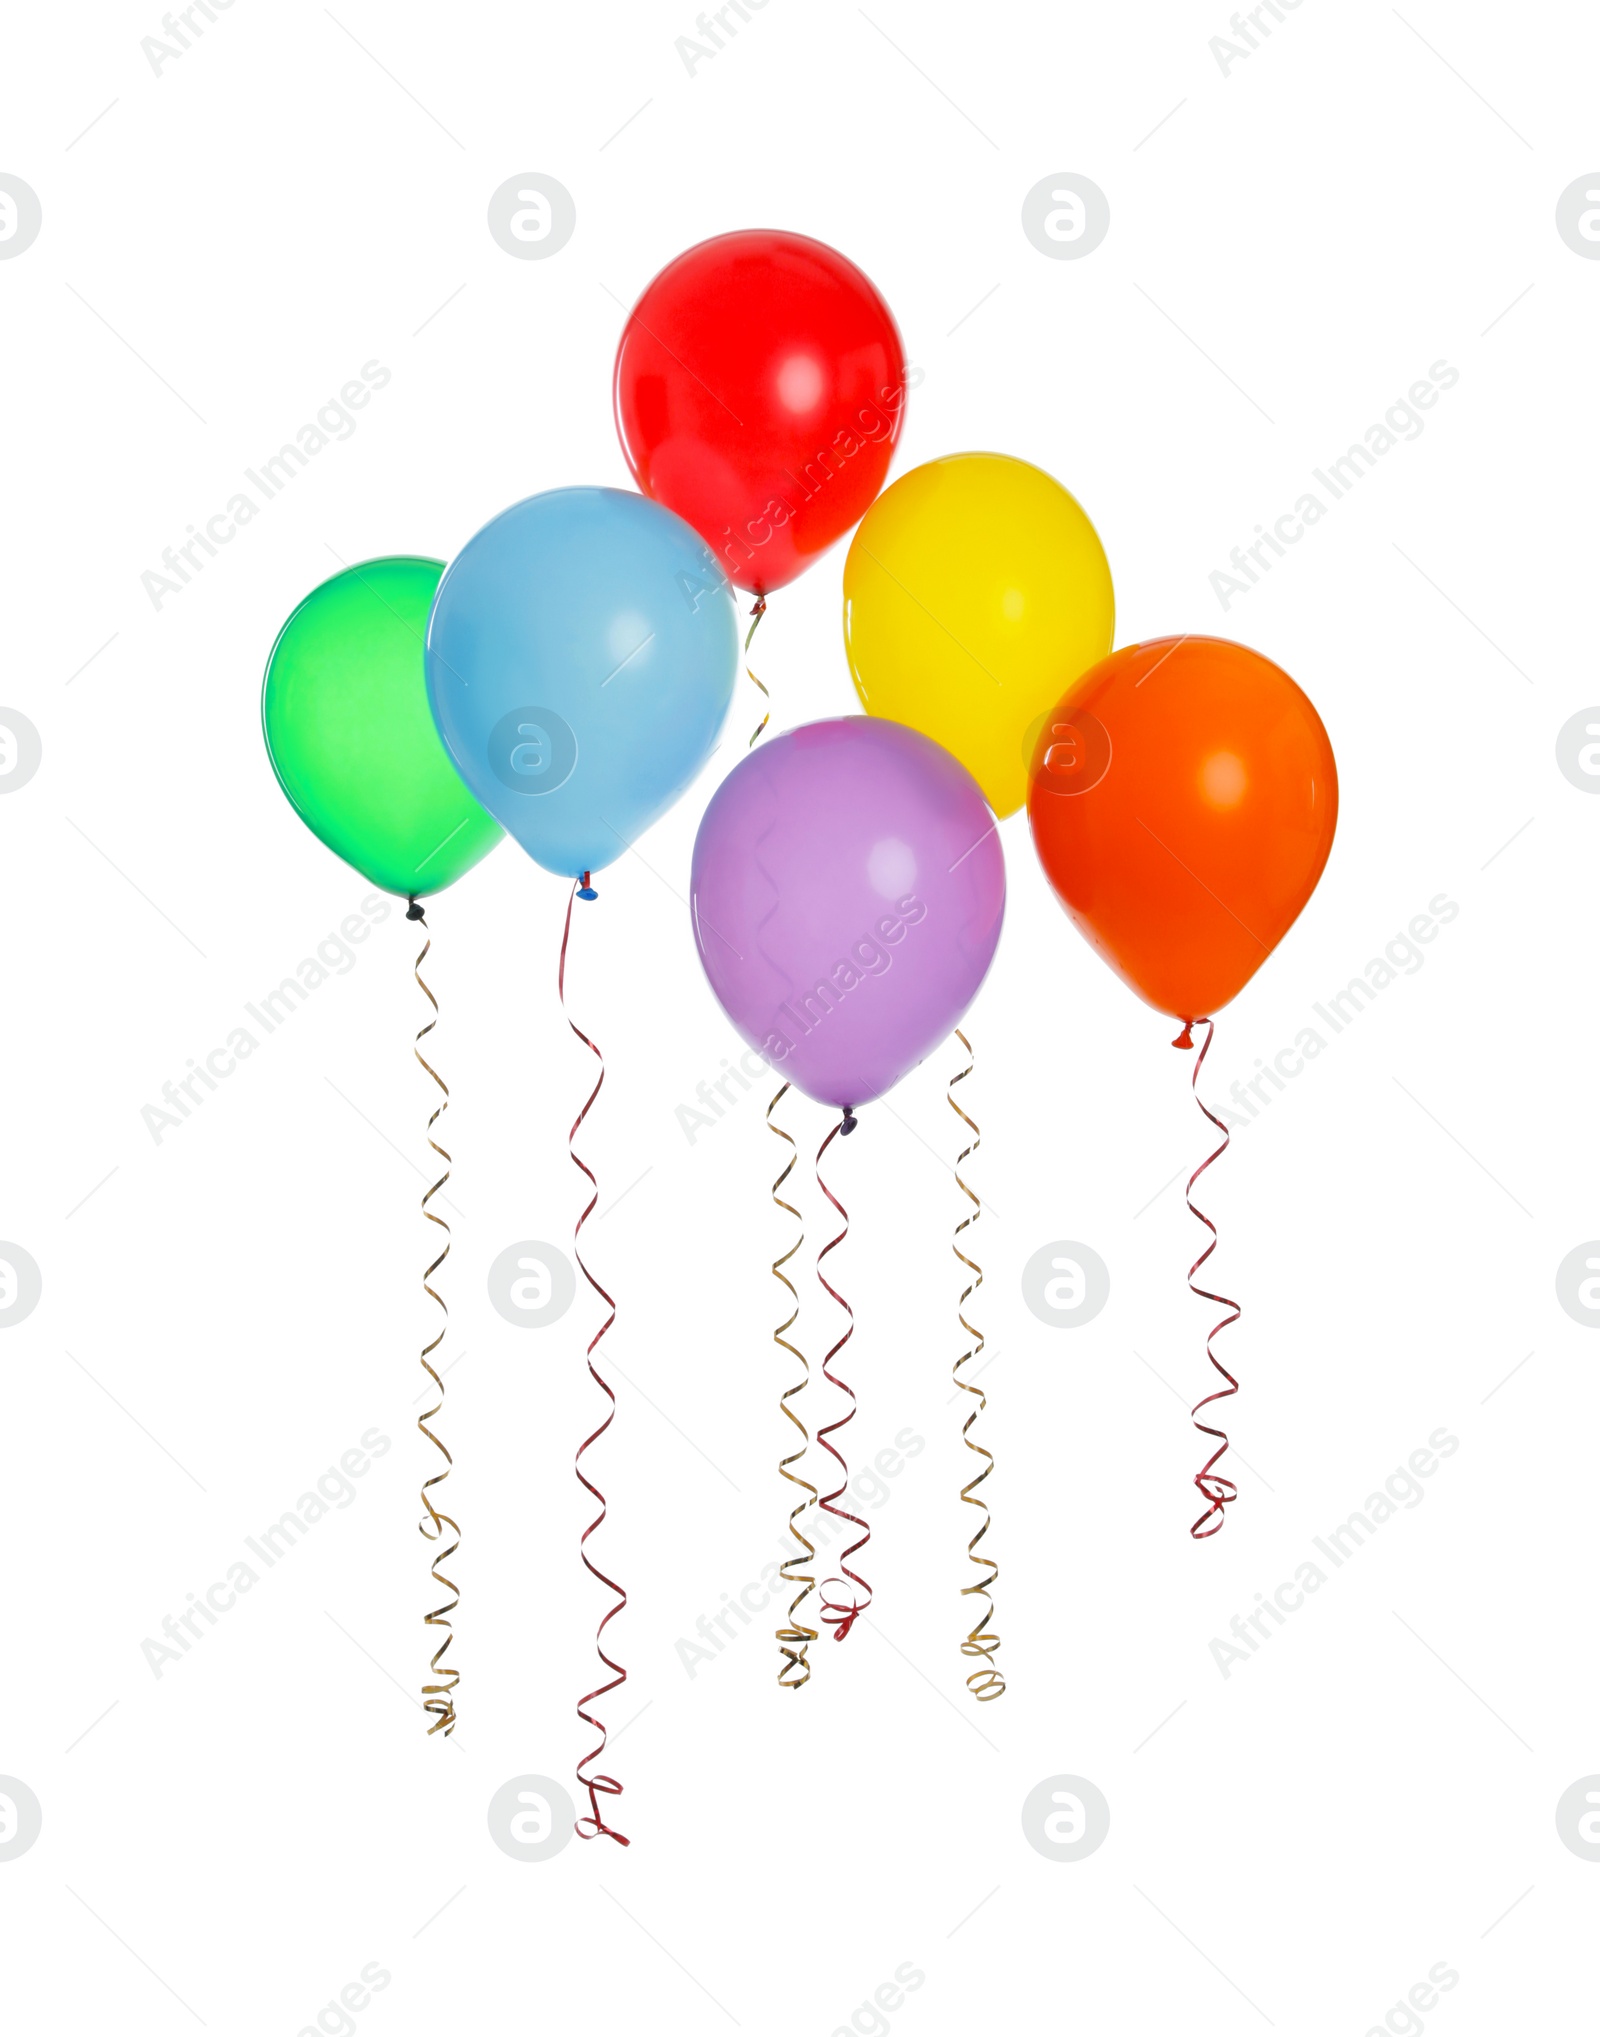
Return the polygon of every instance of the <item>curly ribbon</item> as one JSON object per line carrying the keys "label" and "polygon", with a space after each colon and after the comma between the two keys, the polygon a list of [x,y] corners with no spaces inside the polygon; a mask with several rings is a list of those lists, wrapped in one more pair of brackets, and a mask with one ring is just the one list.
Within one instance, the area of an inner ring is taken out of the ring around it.
{"label": "curly ribbon", "polygon": [[611,1311],[590,1342],[586,1354],[590,1375],[611,1403],[602,1422],[581,1444],[574,1459],[577,1478],[599,1507],[599,1512],[580,1537],[580,1554],[589,1573],[616,1595],[616,1602],[606,1610],[596,1630],[596,1652],[612,1678],[581,1698],[576,1709],[581,1720],[601,1736],[595,1748],[577,1763],[577,1778],[590,1797],[591,1812],[576,1821],[576,1833],[585,1839],[604,1835],[626,1847],[631,1841],[607,1823],[600,1810],[600,1795],[620,1797],[623,1785],[607,1774],[591,1771],[607,1746],[607,1728],[588,1708],[626,1682],[628,1672],[605,1652],[602,1638],[609,1623],[627,1604],[627,1592],[594,1564],[586,1544],[607,1517],[606,1497],[581,1469],[585,1453],[609,1429],[615,1417],[616,1395],[595,1365],[594,1352],[615,1319],[616,1303],[588,1269],[577,1246],[580,1233],[599,1201],[597,1177],[576,1152],[573,1141],[599,1095],[606,1070],[602,1052],[571,1018],[565,1001],[565,971],[574,902],[578,896],[595,897],[587,870],[569,895],[558,966],[558,995],[570,1029],[601,1065],[596,1083],[569,1132],[569,1157],[587,1179],[593,1192],[574,1226],[574,1256],[586,1280]]}
{"label": "curly ribbon", "polygon": [[[844,1333],[822,1360],[823,1378],[849,1396],[851,1408],[841,1419],[818,1429],[816,1439],[840,1465],[841,1482],[833,1492],[818,1499],[824,1511],[862,1530],[859,1539],[844,1550],[839,1560],[840,1577],[826,1581],[821,1589],[823,1621],[833,1628],[835,1641],[842,1641],[871,1603],[872,1589],[850,1566],[849,1559],[867,1545],[871,1532],[865,1521],[832,1503],[844,1495],[848,1482],[848,1464],[829,1438],[855,1418],[857,1397],[851,1387],[831,1371],[831,1362],[854,1335],[854,1310],[822,1273],[823,1260],[848,1237],[849,1214],[821,1176],[821,1162],[833,1140],[842,1133],[848,1135],[858,1124],[851,1108],[846,1108],[841,1122],[829,1130],[816,1155],[816,1176],[819,1188],[844,1222],[840,1232],[819,1250],[816,1265],[818,1282],[851,1320]],[[848,1602],[830,1595],[835,1585],[851,1594]]]}
{"label": "curly ribbon", "polygon": [[[747,663],[747,675],[769,704],[761,721],[751,735],[747,744],[747,750],[752,749],[770,722],[770,691]],[[744,641],[744,651],[748,657],[751,643],[767,608],[766,597],[762,595],[757,597],[750,612],[752,620]]]}
{"label": "curly ribbon", "polygon": [[[819,1633],[799,1622],[799,1609],[815,1588],[816,1578],[791,1566],[812,1563],[816,1550],[797,1526],[801,1516],[817,1501],[817,1488],[789,1468],[804,1458],[810,1439],[804,1423],[788,1403],[809,1384],[809,1365],[804,1355],[787,1337],[797,1320],[800,1306],[798,1293],[783,1269],[805,1243],[801,1213],[778,1193],[797,1162],[796,1142],[773,1120],[773,1112],[791,1087],[784,1081],[772,1099],[765,1114],[769,1130],[789,1145],[790,1154],[772,1189],[772,1201],[802,1225],[793,1246],[770,1266],[772,1274],[787,1290],[794,1305],[785,1321],[774,1330],[773,1341],[797,1359],[802,1369],[801,1377],[780,1395],[780,1410],[799,1432],[800,1448],[779,1460],[780,1475],[806,1494],[789,1516],[789,1530],[803,1553],[789,1556],[779,1569],[783,1582],[801,1587],[789,1608],[788,1625],[775,1633],[783,1658],[777,1677],[780,1687],[798,1689],[808,1683],[811,1671],[807,1650]],[[770,691],[747,663],[747,676],[769,705],[746,745],[751,750],[770,722]],[[746,657],[767,608],[765,595],[758,595],[750,611],[751,621],[743,644]]]}
{"label": "curly ribbon", "polygon": [[[775,1634],[784,1658],[777,1677],[780,1687],[799,1689],[809,1680],[811,1672],[807,1651],[819,1632],[798,1622],[799,1608],[815,1588],[815,1576],[792,1571],[793,1563],[811,1564],[816,1551],[796,1524],[817,1498],[817,1488],[788,1468],[803,1459],[810,1439],[804,1423],[788,1403],[809,1384],[809,1366],[802,1352],[786,1338],[799,1316],[799,1293],[783,1269],[804,1244],[803,1224],[792,1246],[771,1265],[772,1276],[784,1285],[794,1305],[785,1321],[773,1331],[773,1341],[799,1361],[802,1376],[780,1396],[781,1411],[799,1432],[800,1448],[779,1460],[780,1475],[808,1495],[795,1506],[789,1517],[790,1532],[804,1554],[789,1556],[779,1570],[783,1582],[801,1587],[789,1608],[788,1625]],[[779,1193],[798,1160],[795,1140],[774,1121],[773,1113],[791,1087],[786,1081],[773,1097],[766,1111],[767,1128],[790,1147],[789,1157],[772,1187],[772,1201],[801,1224],[800,1212]]]}
{"label": "curly ribbon", "polygon": [[993,1659],[1000,1645],[999,1635],[985,1632],[993,1616],[992,1588],[1000,1569],[990,1556],[978,1554],[978,1544],[988,1533],[991,1517],[987,1503],[976,1496],[977,1488],[992,1474],[993,1453],[971,1439],[971,1428],[988,1403],[981,1389],[960,1377],[965,1366],[983,1352],[986,1339],[966,1318],[965,1305],[983,1283],[982,1268],[962,1251],[961,1234],[978,1221],[982,1202],[962,1178],[959,1169],[982,1143],[979,1128],[955,1099],[955,1086],[972,1074],[976,1062],[970,1041],[959,1028],[954,1035],[968,1055],[968,1063],[947,1084],[947,1102],[973,1136],[957,1159],[954,1170],[956,1183],[973,1207],[955,1227],[952,1251],[973,1276],[963,1291],[958,1304],[958,1322],[973,1343],[954,1363],[951,1376],[960,1389],[976,1397],[978,1405],[969,1414],[961,1430],[965,1446],[985,1460],[982,1470],[961,1490],[961,1500],[982,1510],[985,1518],[967,1545],[970,1563],[988,1569],[988,1577],[962,1588],[962,1595],[980,1595],[986,1600],[982,1615],[961,1645],[961,1654],[980,1663],[967,1677],[967,1685],[978,1701],[989,1701],[1005,1693],[1005,1678]]}
{"label": "curly ribbon", "polygon": [[424,1615],[424,1625],[444,1632],[430,1663],[430,1672],[438,1681],[423,1684],[424,1710],[433,1716],[427,1732],[451,1736],[456,1724],[454,1694],[460,1670],[442,1662],[454,1636],[450,1616],[459,1604],[459,1590],[440,1568],[459,1549],[459,1524],[436,1506],[431,1489],[446,1480],[453,1462],[451,1453],[428,1425],[441,1413],[445,1389],[431,1359],[443,1342],[448,1326],[448,1306],[430,1282],[450,1252],[450,1225],[428,1207],[450,1177],[451,1157],[434,1137],[435,1126],[449,1105],[448,1087],[421,1053],[420,1042],[437,1027],[439,1005],[419,971],[431,948],[423,907],[414,897],[409,901],[407,919],[422,923],[426,941],[414,964],[414,978],[435,1014],[416,1034],[415,1058],[440,1089],[443,1099],[428,1120],[428,1144],[445,1164],[445,1171],[420,1200],[423,1215],[445,1232],[444,1246],[423,1275],[423,1289],[440,1308],[442,1318],[436,1337],[422,1348],[419,1361],[439,1394],[439,1402],[418,1418],[418,1430],[441,1452],[445,1468],[424,1481],[419,1492],[425,1516],[419,1523],[420,1533],[431,1542],[441,1542],[447,1529],[456,1539],[436,1554],[430,1570],[435,1583],[452,1595],[443,1606]]}
{"label": "curly ribbon", "polygon": [[1193,1049],[1192,1026],[1203,1023],[1208,1031],[1192,1071],[1191,1089],[1203,1114],[1222,1135],[1222,1143],[1194,1170],[1185,1189],[1189,1210],[1211,1232],[1211,1241],[1189,1270],[1188,1283],[1194,1293],[1231,1311],[1214,1325],[1206,1340],[1206,1356],[1226,1384],[1200,1401],[1191,1411],[1196,1429],[1219,1445],[1193,1480],[1208,1506],[1191,1527],[1190,1534],[1200,1540],[1216,1533],[1224,1523],[1226,1506],[1237,1498],[1237,1484],[1214,1469],[1230,1447],[1226,1432],[1199,1420],[1202,1409],[1238,1393],[1238,1383],[1217,1358],[1211,1346],[1215,1336],[1238,1320],[1242,1313],[1239,1303],[1196,1285],[1194,1276],[1217,1248],[1218,1228],[1192,1201],[1192,1189],[1203,1173],[1227,1150],[1232,1138],[1226,1126],[1198,1097],[1198,1079],[1215,1035],[1214,1021],[1208,1018],[1188,1021],[1173,1046],[1183,1049]]}

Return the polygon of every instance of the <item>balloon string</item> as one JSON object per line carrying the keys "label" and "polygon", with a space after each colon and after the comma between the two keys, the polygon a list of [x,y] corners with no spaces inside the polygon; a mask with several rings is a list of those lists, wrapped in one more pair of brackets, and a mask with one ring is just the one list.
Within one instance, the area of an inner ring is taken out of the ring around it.
{"label": "balloon string", "polygon": [[445,1604],[423,1616],[426,1627],[443,1630],[443,1637],[428,1666],[436,1681],[422,1685],[424,1708],[432,1717],[427,1733],[453,1734],[456,1723],[454,1692],[459,1682],[459,1669],[442,1663],[454,1637],[450,1616],[459,1604],[459,1590],[440,1568],[459,1549],[459,1524],[437,1507],[431,1490],[445,1481],[454,1462],[450,1452],[429,1425],[441,1412],[445,1391],[442,1378],[431,1361],[444,1340],[448,1325],[448,1306],[430,1282],[450,1252],[450,1225],[428,1206],[450,1178],[451,1158],[433,1134],[450,1101],[447,1085],[421,1053],[420,1042],[436,1028],[440,1006],[419,972],[432,947],[421,905],[414,897],[409,903],[407,918],[423,923],[426,941],[414,964],[414,978],[432,1008],[433,1016],[416,1034],[415,1058],[441,1090],[442,1099],[428,1120],[428,1144],[445,1164],[445,1172],[429,1187],[421,1201],[422,1214],[446,1233],[443,1247],[423,1275],[424,1292],[439,1306],[442,1318],[436,1337],[421,1350],[420,1363],[440,1396],[437,1403],[418,1418],[417,1427],[442,1455],[445,1468],[424,1480],[419,1493],[425,1516],[419,1523],[420,1533],[431,1542],[442,1541],[447,1529],[455,1539],[436,1553],[429,1571],[435,1583],[451,1595]]}
{"label": "balloon string", "polygon": [[[859,1528],[861,1537],[844,1550],[839,1560],[840,1577],[828,1580],[821,1588],[823,1621],[833,1628],[835,1641],[842,1641],[872,1601],[871,1587],[850,1567],[849,1559],[868,1544],[870,1529],[864,1520],[832,1504],[846,1492],[849,1472],[845,1460],[829,1438],[855,1418],[856,1396],[852,1388],[830,1370],[832,1361],[854,1334],[854,1310],[822,1273],[823,1260],[848,1236],[849,1214],[821,1176],[821,1162],[834,1138],[855,1126],[854,1116],[848,1110],[840,1123],[831,1128],[818,1149],[816,1167],[818,1186],[843,1220],[843,1227],[818,1253],[816,1265],[818,1282],[851,1319],[848,1327],[824,1358],[821,1367],[824,1378],[849,1396],[851,1409],[837,1421],[817,1430],[816,1441],[832,1455],[842,1471],[839,1487],[818,1501],[824,1511]],[[848,1603],[829,1595],[835,1585],[850,1592]]]}
{"label": "balloon string", "polygon": [[586,1451],[609,1429],[615,1417],[616,1395],[595,1365],[594,1351],[615,1320],[616,1305],[585,1264],[577,1241],[598,1200],[597,1177],[577,1153],[573,1142],[603,1086],[605,1066],[602,1052],[571,1018],[565,1004],[565,972],[574,903],[581,890],[593,895],[587,871],[569,895],[558,966],[558,996],[571,1030],[601,1064],[596,1083],[569,1132],[569,1157],[588,1180],[592,1192],[574,1227],[574,1256],[587,1282],[608,1306],[609,1314],[586,1348],[590,1375],[610,1403],[602,1423],[581,1443],[574,1460],[578,1481],[598,1504],[599,1512],[580,1537],[580,1552],[585,1568],[617,1597],[598,1623],[595,1646],[599,1659],[612,1674],[611,1679],[581,1698],[576,1709],[581,1720],[601,1736],[596,1747],[577,1763],[577,1778],[590,1797],[591,1814],[578,1817],[574,1828],[580,1837],[608,1836],[625,1847],[631,1841],[607,1823],[600,1810],[601,1795],[620,1797],[623,1787],[615,1778],[592,1769],[607,1748],[607,1727],[587,1708],[626,1683],[627,1672],[606,1653],[602,1638],[609,1623],[628,1604],[625,1590],[595,1565],[586,1544],[608,1516],[605,1496],[581,1468]]}
{"label": "balloon string", "polygon": [[[772,1188],[772,1201],[801,1225],[793,1246],[770,1266],[772,1275],[786,1287],[794,1305],[785,1321],[773,1331],[773,1341],[800,1362],[802,1377],[780,1394],[780,1409],[799,1432],[800,1448],[779,1460],[780,1475],[806,1494],[789,1516],[789,1530],[803,1553],[787,1557],[779,1571],[783,1582],[801,1587],[789,1607],[788,1625],[775,1631],[783,1658],[777,1677],[781,1688],[803,1688],[811,1673],[807,1650],[819,1634],[799,1621],[798,1610],[815,1588],[815,1577],[793,1569],[794,1564],[811,1564],[816,1550],[797,1526],[801,1516],[817,1501],[817,1488],[789,1468],[803,1459],[810,1440],[805,1425],[788,1403],[809,1384],[809,1365],[802,1352],[786,1338],[799,1316],[799,1294],[783,1269],[805,1243],[801,1213],[778,1193],[797,1163],[797,1149],[791,1136],[775,1122],[772,1114],[791,1086],[784,1082],[766,1109],[767,1128],[790,1147],[789,1157]],[[750,611],[752,619],[743,644],[746,655],[767,608],[766,597],[758,596]],[[770,722],[770,707],[748,740],[747,749],[752,749]],[[771,693],[748,664],[746,674],[768,702]]]}
{"label": "balloon string", "polygon": [[[780,1396],[780,1410],[799,1432],[800,1447],[779,1460],[780,1475],[806,1494],[789,1515],[789,1530],[803,1553],[789,1556],[780,1568],[782,1582],[801,1587],[789,1607],[788,1624],[775,1634],[784,1659],[776,1679],[782,1688],[801,1688],[809,1679],[811,1670],[806,1650],[819,1634],[798,1620],[799,1608],[815,1588],[815,1576],[792,1570],[794,1564],[810,1564],[816,1552],[797,1524],[817,1498],[817,1488],[788,1468],[803,1459],[809,1442],[807,1428],[788,1403],[809,1384],[809,1365],[802,1352],[787,1339],[800,1309],[798,1292],[783,1269],[804,1245],[803,1224],[792,1246],[770,1266],[773,1275],[787,1290],[794,1305],[787,1318],[773,1333],[773,1341],[799,1361],[802,1376]],[[798,1161],[795,1141],[772,1117],[791,1086],[786,1081],[774,1095],[765,1113],[769,1130],[789,1146],[790,1153],[772,1188],[772,1201],[801,1224],[800,1212],[779,1193]]]}
{"label": "balloon string", "polygon": [[[769,704],[760,722],[749,738],[747,749],[751,749],[767,727],[770,717],[770,691],[747,663],[747,675]],[[755,634],[766,611],[767,605],[765,595],[757,596],[750,613],[752,619],[744,643],[744,650],[747,657]]]}
{"label": "balloon string", "polygon": [[1189,1270],[1188,1283],[1195,1294],[1231,1311],[1214,1325],[1206,1340],[1206,1356],[1226,1384],[1197,1403],[1192,1412],[1195,1428],[1219,1444],[1193,1481],[1208,1505],[1189,1530],[1194,1538],[1203,1539],[1217,1532],[1225,1522],[1225,1507],[1238,1497],[1236,1482],[1213,1469],[1230,1448],[1226,1432],[1199,1419],[1202,1410],[1237,1393],[1238,1383],[1222,1364],[1211,1347],[1215,1336],[1241,1318],[1242,1310],[1237,1302],[1196,1285],[1194,1276],[1217,1248],[1218,1228],[1192,1201],[1192,1189],[1203,1173],[1227,1150],[1232,1138],[1226,1126],[1198,1097],[1198,1079],[1214,1039],[1215,1027],[1212,1019],[1197,1019],[1186,1023],[1174,1047],[1193,1048],[1192,1025],[1204,1024],[1208,1033],[1192,1070],[1191,1089],[1203,1114],[1222,1135],[1222,1142],[1191,1175],[1185,1191],[1190,1212],[1210,1231],[1211,1241]]}
{"label": "balloon string", "polygon": [[956,1257],[974,1276],[963,1291],[958,1304],[958,1322],[973,1343],[954,1363],[951,1376],[961,1390],[976,1397],[978,1404],[963,1423],[962,1436],[967,1448],[985,1459],[982,1470],[961,1490],[962,1501],[980,1509],[985,1517],[968,1544],[969,1561],[990,1573],[985,1579],[962,1587],[962,1595],[978,1595],[986,1599],[982,1615],[961,1645],[961,1654],[980,1663],[967,1677],[968,1687],[980,1702],[1003,1696],[1007,1682],[993,1659],[1001,1643],[998,1634],[986,1632],[993,1617],[992,1586],[999,1576],[999,1567],[990,1556],[978,1554],[978,1545],[989,1531],[991,1517],[987,1502],[976,1496],[977,1488],[990,1476],[994,1462],[992,1452],[972,1440],[970,1432],[979,1414],[986,1410],[986,1397],[980,1388],[962,1378],[963,1368],[984,1351],[986,1339],[964,1315],[967,1302],[983,1284],[982,1268],[962,1250],[961,1236],[981,1215],[981,1202],[958,1171],[981,1144],[980,1129],[955,1099],[955,1086],[972,1074],[976,1059],[967,1036],[959,1028],[954,1035],[968,1055],[968,1065],[952,1077],[947,1087],[947,1103],[974,1136],[958,1157],[955,1167],[955,1181],[973,1208],[955,1227],[952,1249]]}

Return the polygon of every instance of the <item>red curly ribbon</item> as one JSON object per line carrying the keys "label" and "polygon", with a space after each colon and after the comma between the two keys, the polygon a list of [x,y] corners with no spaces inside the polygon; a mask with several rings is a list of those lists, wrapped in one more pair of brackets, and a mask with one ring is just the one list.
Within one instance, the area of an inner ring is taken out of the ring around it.
{"label": "red curly ribbon", "polygon": [[1225,1522],[1225,1507],[1237,1498],[1236,1482],[1213,1469],[1230,1448],[1226,1432],[1199,1420],[1202,1409],[1238,1393],[1238,1382],[1222,1364],[1211,1347],[1215,1336],[1241,1318],[1241,1306],[1231,1299],[1197,1286],[1194,1277],[1218,1246],[1217,1226],[1192,1202],[1192,1189],[1203,1173],[1228,1149],[1232,1138],[1226,1126],[1198,1097],[1198,1080],[1216,1032],[1213,1019],[1186,1021],[1182,1034],[1171,1044],[1180,1048],[1193,1048],[1192,1027],[1202,1023],[1208,1030],[1192,1071],[1191,1089],[1203,1114],[1222,1135],[1222,1142],[1192,1174],[1185,1190],[1189,1211],[1210,1231],[1211,1241],[1189,1270],[1188,1283],[1194,1293],[1231,1311],[1214,1325],[1206,1340],[1206,1356],[1226,1384],[1197,1403],[1191,1412],[1196,1429],[1219,1444],[1193,1481],[1208,1507],[1192,1525],[1189,1533],[1197,1540],[1215,1534]]}
{"label": "red curly ribbon", "polygon": [[[848,1237],[849,1213],[823,1180],[820,1163],[836,1136],[855,1125],[850,1112],[832,1128],[821,1143],[816,1158],[816,1176],[819,1188],[844,1221],[840,1232],[820,1249],[816,1264],[819,1283],[850,1319],[847,1329],[822,1360],[821,1371],[826,1380],[849,1396],[851,1409],[837,1421],[816,1430],[816,1441],[833,1456],[841,1471],[840,1486],[817,1502],[824,1511],[861,1529],[860,1538],[845,1549],[839,1560],[840,1576],[824,1583],[820,1590],[822,1621],[833,1627],[835,1641],[842,1641],[871,1603],[872,1589],[850,1566],[849,1559],[866,1546],[871,1532],[864,1520],[833,1504],[848,1488],[848,1465],[829,1438],[855,1418],[857,1398],[852,1388],[831,1370],[831,1362],[854,1335],[854,1311],[821,1271],[824,1259]],[[835,1586],[850,1593],[848,1601],[830,1595]]]}
{"label": "red curly ribbon", "polygon": [[[804,1245],[803,1225],[788,1250],[771,1264],[772,1276],[785,1286],[793,1306],[786,1319],[773,1331],[773,1341],[799,1362],[802,1374],[780,1396],[780,1410],[798,1432],[799,1448],[779,1458],[780,1475],[804,1494],[789,1516],[789,1531],[800,1552],[787,1557],[778,1572],[783,1583],[800,1587],[789,1607],[788,1624],[775,1631],[783,1660],[777,1678],[780,1687],[797,1689],[809,1682],[811,1667],[807,1649],[819,1634],[799,1621],[799,1609],[815,1588],[815,1576],[793,1570],[794,1563],[812,1564],[816,1547],[801,1533],[800,1519],[817,1500],[817,1488],[789,1467],[804,1460],[809,1439],[805,1423],[790,1404],[810,1383],[809,1366],[802,1351],[787,1339],[800,1314],[799,1294],[784,1269]],[[772,1202],[801,1224],[800,1212],[779,1194],[798,1160],[795,1141],[772,1116],[791,1088],[786,1081],[779,1088],[765,1112],[769,1130],[788,1145],[790,1153],[772,1188]]]}
{"label": "red curly ribbon", "polygon": [[[595,1365],[594,1351],[615,1320],[616,1303],[590,1272],[578,1248],[579,1235],[598,1202],[597,1177],[576,1152],[573,1141],[599,1095],[606,1068],[600,1048],[572,1021],[565,1004],[565,970],[574,903],[581,887],[575,882],[568,903],[558,966],[558,996],[572,1032],[600,1061],[600,1075],[569,1132],[569,1157],[590,1182],[592,1193],[574,1228],[574,1256],[587,1281],[611,1311],[587,1347],[586,1355],[591,1376],[611,1404],[602,1423],[580,1446],[574,1459],[577,1479],[598,1504],[599,1512],[580,1537],[580,1554],[589,1573],[616,1595],[617,1601],[602,1616],[596,1631],[596,1653],[613,1677],[583,1697],[576,1706],[579,1718],[601,1736],[596,1747],[577,1764],[577,1779],[590,1796],[591,1814],[577,1818],[575,1829],[579,1837],[607,1836],[626,1847],[631,1841],[607,1823],[600,1810],[601,1794],[621,1798],[622,1784],[607,1774],[591,1771],[607,1747],[607,1728],[587,1707],[625,1684],[628,1672],[607,1654],[601,1640],[609,1623],[627,1604],[627,1592],[594,1564],[586,1544],[607,1517],[606,1499],[581,1468],[585,1453],[609,1429],[615,1417],[616,1395]],[[584,893],[592,897],[588,871],[580,879]]]}

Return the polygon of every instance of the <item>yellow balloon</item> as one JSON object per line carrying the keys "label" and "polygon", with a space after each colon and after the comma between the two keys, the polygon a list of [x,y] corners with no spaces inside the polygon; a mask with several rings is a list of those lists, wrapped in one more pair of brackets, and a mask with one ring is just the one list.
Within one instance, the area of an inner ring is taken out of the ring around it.
{"label": "yellow balloon", "polygon": [[1073,681],[1112,650],[1114,599],[1109,565],[1094,527],[1075,499],[1053,477],[1023,461],[999,454],[969,453],[940,458],[909,471],[876,499],[857,530],[844,569],[845,650],[857,691],[869,713],[913,726],[950,750],[976,778],[996,815],[1003,818],[1024,803],[1032,747],[1045,717]]}

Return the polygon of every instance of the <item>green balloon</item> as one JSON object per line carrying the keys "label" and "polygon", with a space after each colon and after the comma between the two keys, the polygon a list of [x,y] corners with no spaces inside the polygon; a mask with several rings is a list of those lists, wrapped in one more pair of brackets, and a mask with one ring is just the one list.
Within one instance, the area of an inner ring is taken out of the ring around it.
{"label": "green balloon", "polygon": [[423,653],[427,619],[444,564],[421,558],[395,556],[349,568],[325,582],[299,604],[278,635],[267,665],[262,698],[263,731],[272,766],[291,805],[318,838],[375,885],[402,897],[432,894],[455,882],[502,839],[502,828],[468,792],[436,731],[426,696]]}

